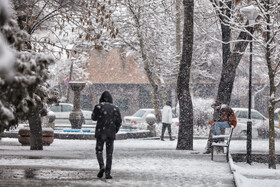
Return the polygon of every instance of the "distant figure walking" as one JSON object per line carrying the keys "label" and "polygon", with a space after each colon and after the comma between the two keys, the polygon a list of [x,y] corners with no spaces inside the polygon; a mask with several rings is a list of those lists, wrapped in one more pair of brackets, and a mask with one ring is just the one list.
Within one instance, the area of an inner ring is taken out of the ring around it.
{"label": "distant figure walking", "polygon": [[168,129],[168,130],[170,141],[171,141],[175,140],[172,138],[171,131],[172,117],[172,113],[171,102],[169,101],[167,101],[165,106],[163,107],[162,114],[162,131],[161,140],[164,141],[164,134],[167,127]]}
{"label": "distant figure walking", "polygon": [[[112,179],[111,172],[112,158],[114,146],[114,141],[116,137],[116,133],[119,131],[122,121],[120,112],[117,106],[113,104],[113,100],[111,95],[108,91],[104,91],[101,96],[100,101],[99,99],[99,104],[95,105],[92,115],[92,120],[97,122],[95,133],[96,143],[96,151],[97,159],[99,164],[100,170],[97,176],[98,178],[102,178],[105,171],[105,179]],[[105,168],[103,157],[103,151],[104,143],[106,143],[106,166]]]}

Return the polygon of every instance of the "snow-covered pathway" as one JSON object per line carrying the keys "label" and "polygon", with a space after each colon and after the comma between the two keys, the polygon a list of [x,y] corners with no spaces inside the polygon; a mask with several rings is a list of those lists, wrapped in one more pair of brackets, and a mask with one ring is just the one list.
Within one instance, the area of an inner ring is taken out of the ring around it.
{"label": "snow-covered pathway", "polygon": [[44,184],[48,186],[233,186],[233,177],[230,171],[229,166],[225,159],[225,155],[219,155],[214,157],[215,161],[211,161],[210,156],[202,154],[206,140],[194,140],[194,151],[181,151],[175,150],[177,142],[153,140],[139,140],[141,139],[115,141],[115,146],[112,172],[113,180],[98,179],[96,175],[98,171],[98,166],[95,155],[95,140],[62,140],[56,139],[52,145],[48,147],[44,147],[44,151],[30,151],[29,147],[21,146],[16,139],[3,138],[0,142],[0,171],[2,174],[0,180],[1,184],[12,185],[19,184],[23,186],[32,184],[34,186]]}

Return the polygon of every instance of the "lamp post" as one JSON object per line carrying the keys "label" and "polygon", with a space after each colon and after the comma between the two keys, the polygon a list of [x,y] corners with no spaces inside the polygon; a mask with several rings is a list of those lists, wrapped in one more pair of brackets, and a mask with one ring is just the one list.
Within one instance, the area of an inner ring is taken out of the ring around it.
{"label": "lamp post", "polygon": [[240,11],[248,18],[250,29],[249,27],[250,34],[249,38],[250,42],[250,51],[249,70],[249,94],[248,113],[247,132],[247,154],[246,156],[248,165],[249,163],[250,165],[252,161],[251,157],[252,143],[252,127],[251,114],[251,110],[252,100],[251,102],[252,94],[252,55],[253,47],[252,43],[253,27],[256,19],[258,15],[258,8],[253,5],[249,5],[251,6],[241,8]]}

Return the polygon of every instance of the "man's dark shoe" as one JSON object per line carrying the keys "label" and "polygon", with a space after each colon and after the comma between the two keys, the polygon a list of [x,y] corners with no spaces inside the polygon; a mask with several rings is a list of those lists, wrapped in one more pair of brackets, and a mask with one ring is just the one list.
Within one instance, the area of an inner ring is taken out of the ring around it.
{"label": "man's dark shoe", "polygon": [[170,138],[170,141],[174,141],[176,139]]}
{"label": "man's dark shoe", "polygon": [[110,174],[106,174],[105,178],[108,179],[112,179],[113,178]]}
{"label": "man's dark shoe", "polygon": [[166,141],[163,139],[161,139],[161,141]]}
{"label": "man's dark shoe", "polygon": [[102,178],[105,171],[104,169],[100,169],[100,170],[97,176],[98,178]]}

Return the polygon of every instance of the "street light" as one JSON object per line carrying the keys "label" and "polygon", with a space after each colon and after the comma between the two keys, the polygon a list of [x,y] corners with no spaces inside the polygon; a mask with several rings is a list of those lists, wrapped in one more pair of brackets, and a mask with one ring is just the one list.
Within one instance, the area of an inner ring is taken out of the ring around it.
{"label": "street light", "polygon": [[250,52],[249,71],[249,100],[248,113],[247,132],[247,163],[250,164],[252,163],[251,157],[252,143],[251,145],[252,137],[252,130],[251,111],[251,106],[252,100],[251,102],[252,88],[252,47],[253,49],[252,43],[253,27],[256,19],[258,15],[258,8],[253,5],[249,5],[251,6],[241,8],[240,10],[242,14],[244,14],[248,19],[249,20],[250,32],[249,41],[250,39]]}

